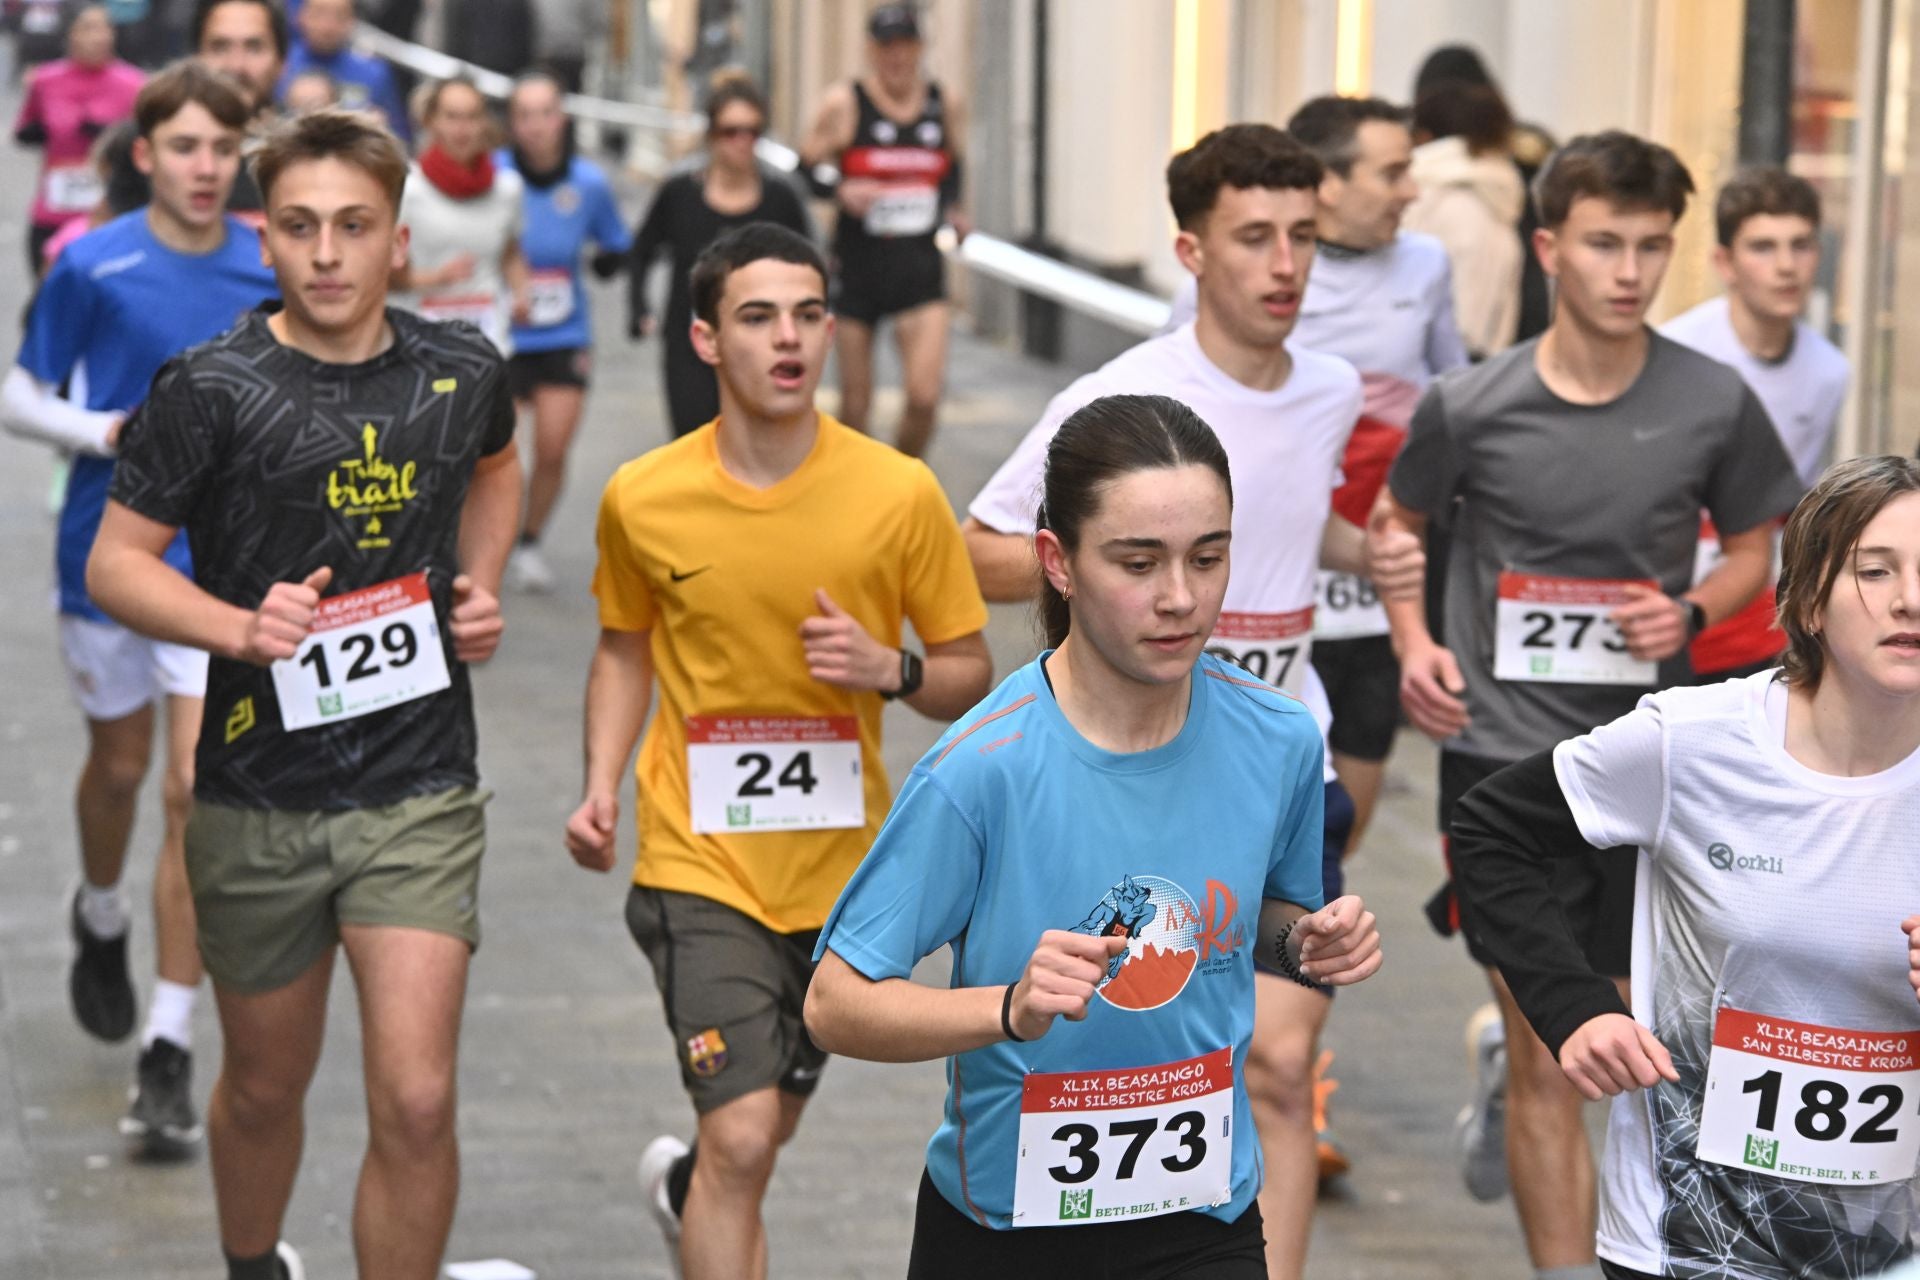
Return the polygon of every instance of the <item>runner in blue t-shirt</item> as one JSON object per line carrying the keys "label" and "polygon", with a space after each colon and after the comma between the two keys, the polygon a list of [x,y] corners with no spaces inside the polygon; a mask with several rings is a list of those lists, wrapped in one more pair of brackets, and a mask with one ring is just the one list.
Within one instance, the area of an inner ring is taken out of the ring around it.
{"label": "runner in blue t-shirt", "polygon": [[[61,642],[74,694],[89,725],[89,751],[76,796],[84,879],[70,909],[77,950],[69,990],[80,1025],[102,1040],[119,1041],[133,1030],[136,1006],[126,961],[128,914],[118,886],[154,732],[154,704],[165,700],[168,714],[164,835],[154,884],[158,978],[143,1041],[136,1096],[121,1129],[155,1147],[181,1147],[197,1141],[200,1129],[189,1094],[191,1012],[201,971],[182,845],[206,675],[205,654],[137,636],[107,619],[87,597],[85,564],[104,510],[121,422],[142,400],[164,360],[223,331],[276,290],[254,232],[222,212],[240,164],[240,141],[251,107],[232,83],[197,64],[180,63],[148,82],[137,99],[135,161],[152,182],[152,203],[78,238],[57,260],[34,301],[17,361],[0,388],[0,425],[50,443],[72,455],[56,551]],[[168,562],[187,568],[185,541],[170,546]]]}
{"label": "runner in blue t-shirt", "polygon": [[525,185],[521,247],[531,272],[529,322],[514,325],[509,377],[513,396],[523,410],[530,405],[534,424],[534,451],[522,535],[509,564],[509,580],[522,590],[543,591],[553,587],[554,575],[538,551],[538,541],[563,485],[567,453],[581,418],[591,367],[591,316],[579,266],[590,242],[595,249],[589,261],[597,277],[609,279],[622,269],[631,243],[608,179],[598,166],[574,153],[570,121],[562,107],[563,88],[549,73],[531,72],[519,77],[508,103],[512,146],[495,155],[496,165],[518,171]]}
{"label": "runner in blue t-shirt", "polygon": [[[1108,1277],[1265,1277],[1259,1154],[1241,1072],[1253,1032],[1254,956],[1294,979],[1342,986],[1368,977],[1381,963],[1374,919],[1356,896],[1322,907],[1322,748],[1313,718],[1299,702],[1203,651],[1227,588],[1232,503],[1225,452],[1189,408],[1164,396],[1108,396],[1069,416],[1049,446],[1038,548],[1050,645],[944,736],[914,770],[873,847],[824,926],[806,1012],[811,1035],[828,1051],[897,1062],[948,1056],[949,1098],[922,1184],[909,1277],[1074,1274],[1090,1266]],[[949,943],[955,956],[950,988],[939,992],[909,981],[918,959]]]}

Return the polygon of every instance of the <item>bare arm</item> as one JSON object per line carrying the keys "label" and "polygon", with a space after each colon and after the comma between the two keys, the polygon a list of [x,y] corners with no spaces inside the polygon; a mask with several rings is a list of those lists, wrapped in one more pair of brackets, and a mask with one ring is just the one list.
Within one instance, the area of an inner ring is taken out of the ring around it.
{"label": "bare arm", "polygon": [[525,323],[530,316],[531,296],[531,270],[517,239],[510,240],[502,253],[500,265],[503,279],[508,289],[512,316],[516,323]]}
{"label": "bare arm", "polygon": [[648,716],[653,679],[649,631],[620,631],[603,628],[589,670],[585,702],[583,801],[566,824],[565,843],[571,855],[581,867],[605,873],[614,866],[613,838],[617,827],[619,787]]}
{"label": "bare arm", "polygon": [[[1398,655],[1423,645],[1433,645],[1432,637],[1427,627],[1423,599],[1414,597],[1384,602],[1391,630],[1393,647]],[[1400,504],[1389,489],[1383,486],[1370,519],[1370,531],[1376,535],[1411,534],[1425,544],[1428,521],[1426,516]]]}
{"label": "bare arm", "polygon": [[999,1021],[1005,987],[934,988],[904,978],[868,979],[829,948],[814,973],[805,1000],[805,1020],[813,1040],[828,1052],[887,1062],[927,1061],[973,1050],[1005,1040]]}
{"label": "bare arm", "polygon": [[923,683],[920,689],[903,700],[922,716],[938,721],[949,721],[958,717],[979,702],[990,689],[993,675],[991,656],[983,635],[976,632],[938,645],[928,645],[924,661]]}
{"label": "bare arm", "polygon": [[230,657],[241,657],[250,612],[218,600],[165,561],[164,554],[178,528],[149,519],[116,501],[109,500],[89,559],[86,576],[87,591],[94,603],[116,621],[141,635]]}
{"label": "bare arm", "polygon": [[1364,531],[1337,513],[1330,513],[1323,532],[1319,561],[1320,567],[1335,572],[1366,576],[1368,571]]}
{"label": "bare arm", "polygon": [[293,656],[309,630],[313,612],[333,573],[326,565],[315,568],[301,583],[281,582],[272,585],[258,609],[250,611],[220,601],[167,563],[163,554],[178,530],[139,514],[110,499],[87,566],[87,587],[92,600],[112,618],[140,634],[261,666]]}
{"label": "bare arm", "polygon": [[[1466,727],[1469,717],[1463,697],[1466,687],[1453,653],[1435,642],[1426,623],[1423,574],[1410,580],[1413,588],[1402,593],[1381,593],[1390,628],[1393,648],[1402,665],[1401,700],[1411,722],[1435,741],[1451,737]],[[1424,515],[1401,504],[1384,486],[1369,522],[1369,541],[1416,540],[1422,566],[1428,521]]]}
{"label": "bare arm", "polygon": [[519,530],[521,495],[521,466],[517,446],[512,444],[476,461],[461,515],[458,545],[461,567],[480,587],[497,596],[507,560]]}
{"label": "bare arm", "polygon": [[853,96],[847,85],[838,82],[827,89],[799,150],[803,167],[809,168],[822,163],[834,163],[841,152],[851,143],[857,118]]}
{"label": "bare arm", "polygon": [[1017,603],[1031,601],[1039,592],[1040,572],[1031,537],[1021,534],[999,532],[970,516],[961,521],[962,535],[984,598],[992,603]]}
{"label": "bare arm", "polygon": [[1721,535],[1722,561],[1694,588],[1683,597],[1700,604],[1706,612],[1709,625],[1723,621],[1742,610],[1765,588],[1772,571],[1773,521],[1739,533]]}

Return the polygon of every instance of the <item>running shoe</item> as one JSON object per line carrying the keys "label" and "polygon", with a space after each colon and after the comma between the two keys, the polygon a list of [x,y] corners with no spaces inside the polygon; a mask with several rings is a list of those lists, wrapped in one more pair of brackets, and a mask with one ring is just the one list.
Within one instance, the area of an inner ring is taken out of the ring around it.
{"label": "running shoe", "polygon": [[140,1056],[129,1112],[120,1122],[120,1130],[125,1136],[140,1139],[149,1154],[163,1157],[181,1155],[200,1141],[202,1132],[191,1098],[192,1053],[169,1040],[158,1037]]}
{"label": "running shoe", "polygon": [[1327,1103],[1340,1084],[1326,1073],[1334,1056],[1331,1050],[1323,1050],[1314,1066],[1312,1092],[1319,1181],[1323,1184],[1348,1172],[1352,1163],[1334,1136],[1327,1119]]}
{"label": "running shoe", "polygon": [[680,1256],[681,1221],[672,1207],[667,1186],[669,1174],[676,1162],[689,1151],[688,1145],[672,1135],[661,1135],[650,1142],[639,1159],[638,1175],[648,1209],[663,1238],[673,1275],[677,1277],[682,1275]]}
{"label": "running shoe", "polygon": [[556,586],[557,577],[536,546],[531,544],[523,544],[515,547],[510,556],[507,568],[508,580],[516,591],[539,594],[550,592]]}
{"label": "running shoe", "polygon": [[70,906],[70,928],[77,950],[69,976],[69,993],[75,1016],[86,1032],[106,1042],[119,1042],[133,1033],[137,1004],[127,968],[127,932],[113,939],[102,939],[89,932],[79,912],[80,892],[76,890]]}
{"label": "running shoe", "polygon": [[1463,1180],[1470,1195],[1479,1202],[1493,1202],[1509,1194],[1505,1130],[1507,1057],[1504,1025],[1496,1006],[1488,1003],[1476,1012],[1467,1025],[1467,1047],[1476,1072],[1475,1100],[1462,1110],[1456,1122],[1455,1135]]}
{"label": "running shoe", "polygon": [[276,1247],[276,1258],[280,1265],[281,1280],[307,1280],[307,1274],[300,1256],[296,1249],[285,1241],[280,1241]]}

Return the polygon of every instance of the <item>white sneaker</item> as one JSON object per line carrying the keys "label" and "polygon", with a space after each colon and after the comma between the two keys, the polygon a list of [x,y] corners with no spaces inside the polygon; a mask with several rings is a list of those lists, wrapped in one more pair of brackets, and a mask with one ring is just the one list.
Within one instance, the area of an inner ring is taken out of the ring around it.
{"label": "white sneaker", "polygon": [[282,1267],[285,1280],[306,1280],[306,1272],[299,1253],[289,1244],[282,1240],[276,1247],[276,1256]]}
{"label": "white sneaker", "polygon": [[515,547],[510,556],[508,566],[508,580],[516,590],[536,594],[549,592],[555,587],[557,580],[555,573],[544,559],[536,545],[524,544]]}
{"label": "white sneaker", "polygon": [[648,1144],[638,1162],[638,1176],[647,1207],[662,1235],[674,1277],[683,1275],[680,1260],[681,1221],[671,1206],[667,1188],[668,1175],[674,1164],[689,1151],[688,1144],[671,1135],[661,1135]]}
{"label": "white sneaker", "polygon": [[1507,1063],[1505,1028],[1496,1005],[1488,1004],[1479,1009],[1467,1024],[1467,1046],[1477,1074],[1474,1101],[1462,1110],[1456,1121],[1455,1137],[1463,1180],[1470,1195],[1480,1202],[1493,1202],[1507,1195],[1510,1189],[1505,1134]]}

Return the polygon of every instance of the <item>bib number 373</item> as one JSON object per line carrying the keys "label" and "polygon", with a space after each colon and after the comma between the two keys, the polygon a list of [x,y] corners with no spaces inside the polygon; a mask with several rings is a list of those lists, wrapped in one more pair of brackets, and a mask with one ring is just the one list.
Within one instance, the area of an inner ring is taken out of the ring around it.
{"label": "bib number 373", "polygon": [[1146,1067],[1063,1073],[1029,1073],[1023,1081],[1013,1216],[1014,1227],[1069,1226],[1181,1212],[1224,1203],[1231,1196],[1233,1089],[1231,1051],[1222,1049],[1198,1058]]}
{"label": "bib number 373", "polygon": [[285,730],[292,731],[363,716],[449,688],[450,678],[425,573],[418,573],[320,601],[308,636],[292,658],[272,663],[271,672]]}
{"label": "bib number 373", "polygon": [[695,833],[748,834],[773,830],[854,828],[865,826],[866,816],[857,719],[853,717],[688,716],[688,758],[692,826]]}
{"label": "bib number 373", "polygon": [[1911,1179],[1920,1156],[1920,1031],[1875,1032],[1826,1027],[1722,1008],[1716,1015],[1697,1152],[1700,1159],[1788,1180],[1838,1184],[1872,1184]]}

